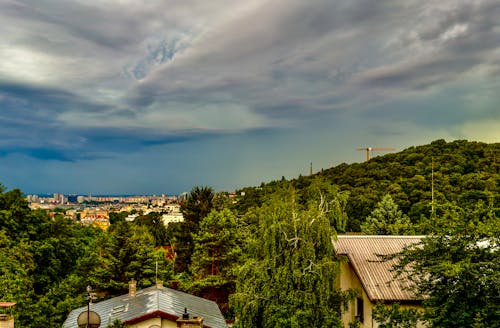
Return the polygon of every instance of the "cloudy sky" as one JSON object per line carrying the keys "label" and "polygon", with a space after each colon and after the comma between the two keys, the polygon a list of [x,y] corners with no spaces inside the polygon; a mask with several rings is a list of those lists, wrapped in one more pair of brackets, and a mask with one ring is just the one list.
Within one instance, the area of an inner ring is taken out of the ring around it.
{"label": "cloudy sky", "polygon": [[288,0],[284,1],[162,0],[141,1],[133,0],[0,0],[0,182],[9,189],[19,188],[26,193],[175,194],[189,190],[195,185],[207,185],[219,190],[230,190],[271,180],[308,174],[310,161],[314,171],[339,164],[363,161],[364,155],[357,147],[392,147],[398,150],[443,138],[447,140],[463,139],[500,143],[500,2],[496,0]]}

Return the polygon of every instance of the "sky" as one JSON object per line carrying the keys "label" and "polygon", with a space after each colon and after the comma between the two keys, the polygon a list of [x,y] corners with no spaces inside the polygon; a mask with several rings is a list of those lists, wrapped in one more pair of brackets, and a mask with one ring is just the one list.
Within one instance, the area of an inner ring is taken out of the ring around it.
{"label": "sky", "polygon": [[310,162],[314,171],[344,163],[363,162],[364,154],[357,147],[391,147],[398,151],[438,139],[452,140],[463,139],[492,143],[500,141],[500,4],[497,0],[376,0],[247,0],[243,1],[201,0],[81,0],[0,0],[0,183],[7,189],[19,188],[26,194],[42,193],[113,194],[178,194],[195,186],[206,186],[228,191],[273,180],[309,174]]}

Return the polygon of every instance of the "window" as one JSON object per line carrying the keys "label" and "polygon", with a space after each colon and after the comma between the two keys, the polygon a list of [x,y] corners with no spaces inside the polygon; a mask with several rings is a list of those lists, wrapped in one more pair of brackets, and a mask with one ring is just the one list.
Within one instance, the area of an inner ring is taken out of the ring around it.
{"label": "window", "polygon": [[358,297],[359,298],[356,298],[356,317],[362,324],[364,321],[364,310],[363,299]]}

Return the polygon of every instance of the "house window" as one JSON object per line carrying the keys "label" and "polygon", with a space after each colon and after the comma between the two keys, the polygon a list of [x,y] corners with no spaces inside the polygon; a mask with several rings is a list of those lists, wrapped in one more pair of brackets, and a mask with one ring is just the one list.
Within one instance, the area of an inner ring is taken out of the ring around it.
{"label": "house window", "polygon": [[363,299],[358,297],[357,299],[356,297],[356,317],[362,324],[364,321],[364,310]]}

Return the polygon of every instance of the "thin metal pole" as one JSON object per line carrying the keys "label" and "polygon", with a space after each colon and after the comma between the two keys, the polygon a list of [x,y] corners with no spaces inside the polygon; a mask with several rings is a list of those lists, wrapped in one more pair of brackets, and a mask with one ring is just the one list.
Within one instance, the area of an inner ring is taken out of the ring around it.
{"label": "thin metal pole", "polygon": [[434,217],[434,181],[434,160],[432,157],[432,162],[431,179],[431,216]]}

